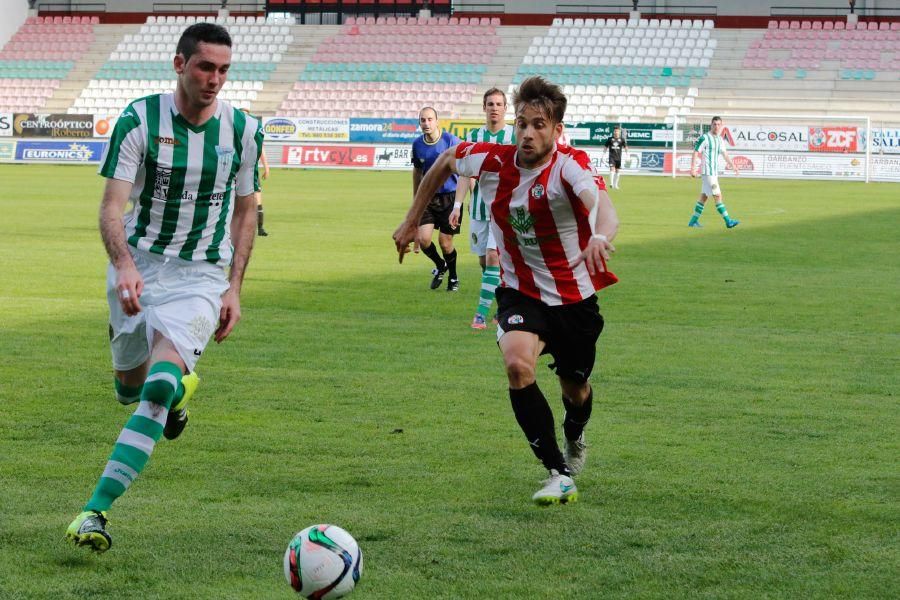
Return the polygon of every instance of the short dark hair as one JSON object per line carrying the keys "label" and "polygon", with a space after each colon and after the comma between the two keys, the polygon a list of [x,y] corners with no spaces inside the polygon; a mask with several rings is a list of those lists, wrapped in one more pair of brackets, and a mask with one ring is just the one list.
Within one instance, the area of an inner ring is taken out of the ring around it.
{"label": "short dark hair", "polygon": [[556,123],[563,123],[568,100],[560,87],[539,76],[533,76],[524,80],[517,89],[513,97],[513,103],[517,115],[526,104],[536,109]]}
{"label": "short dark hair", "polygon": [[194,24],[185,29],[178,42],[176,49],[176,54],[181,54],[187,62],[196,51],[198,44],[202,42],[211,44],[224,45],[232,48],[232,40],[227,30],[220,25],[206,22]]}
{"label": "short dark hair", "polygon": [[492,87],[485,92],[483,96],[483,105],[485,104],[489,96],[496,95],[501,95],[503,98],[504,104],[507,104],[507,99],[506,95],[503,91],[496,87]]}
{"label": "short dark hair", "polygon": [[722,120],[720,116],[713,116],[710,122],[710,124],[714,123],[715,121],[719,121],[721,122]]}

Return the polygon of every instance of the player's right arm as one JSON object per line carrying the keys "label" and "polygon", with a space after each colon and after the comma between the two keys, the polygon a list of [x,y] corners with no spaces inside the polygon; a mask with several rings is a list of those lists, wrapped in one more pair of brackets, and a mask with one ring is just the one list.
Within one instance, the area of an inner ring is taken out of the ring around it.
{"label": "player's right arm", "polygon": [[690,173],[692,177],[697,177],[699,174],[699,168],[700,152],[706,143],[706,135],[701,135],[695,144],[692,155]]}
{"label": "player's right arm", "polygon": [[131,103],[121,114],[115,125],[101,163],[99,173],[106,178],[106,184],[100,208],[99,222],[101,237],[112,265],[116,272],[116,286],[119,302],[126,315],[133,316],[142,310],[139,299],[143,289],[143,280],[136,267],[126,241],[123,217],[139,168],[143,161],[147,136],[136,103]]}
{"label": "player's right arm", "polygon": [[433,196],[450,175],[456,173],[456,147],[450,147],[442,153],[424,176],[415,176],[418,169],[414,169],[414,183],[415,195],[411,206],[404,220],[396,230],[392,236],[399,254],[401,264],[405,253],[409,252],[409,245],[414,239],[420,220]]}
{"label": "player's right arm", "polygon": [[100,208],[99,222],[101,237],[112,265],[116,273],[116,286],[119,302],[126,315],[132,316],[142,311],[139,299],[143,289],[143,280],[135,264],[127,245],[123,221],[123,214],[133,186],[132,182],[109,178],[107,180]]}
{"label": "player's right arm", "polygon": [[697,177],[699,173],[698,163],[700,154],[696,149],[692,154],[690,173],[691,177]]}

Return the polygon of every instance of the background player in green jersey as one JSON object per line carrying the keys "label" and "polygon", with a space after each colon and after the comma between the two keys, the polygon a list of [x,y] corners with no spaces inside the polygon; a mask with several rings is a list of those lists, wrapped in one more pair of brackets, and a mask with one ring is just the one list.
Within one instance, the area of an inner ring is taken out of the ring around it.
{"label": "background player in green jersey", "polygon": [[722,200],[722,195],[718,180],[718,160],[719,154],[723,156],[728,167],[733,169],[735,176],[739,175],[739,170],[733,162],[725,149],[721,134],[723,123],[720,117],[716,116],[711,119],[710,130],[700,136],[695,144],[692,156],[690,173],[692,177],[697,177],[699,171],[697,161],[701,159],[702,177],[702,188],[700,197],[695,206],[694,212],[689,222],[689,227],[701,227],[699,220],[708,197],[714,196],[717,210],[724,220],[727,228],[733,228],[739,224],[739,220],[731,219]]}
{"label": "background player in green jersey", "polygon": [[[472,200],[470,204],[470,245],[472,252],[478,256],[483,273],[478,303],[471,327],[475,329],[485,329],[496,288],[500,282],[500,263],[496,244],[491,233],[490,222],[490,208],[483,199],[475,179],[465,178],[458,185],[454,211],[451,217],[451,224],[458,225],[462,206],[468,192],[472,190]],[[505,123],[504,119],[507,108],[507,99],[504,92],[495,87],[486,91],[483,96],[483,109],[486,117],[485,126],[471,131],[466,135],[466,141],[475,142],[487,142],[501,144],[515,144],[514,126]]]}
{"label": "background player in green jersey", "polygon": [[[240,290],[256,230],[255,193],[259,191],[256,167],[262,147],[261,123],[217,98],[231,63],[231,39],[224,27],[202,22],[186,29],[179,40],[173,64],[177,77],[175,93],[150,95],[132,102],[118,119],[99,172],[107,179],[100,210],[100,233],[110,259],[107,277],[107,296],[110,308],[109,329],[117,395],[122,403],[137,402],[137,407],[121,432],[91,498],[66,531],[66,538],[101,553],[111,546],[106,512],[142,471],[160,437],[178,438],[187,421],[186,403],[198,383],[193,369],[212,335],[222,343],[240,319]],[[122,222],[127,201],[134,203]]]}

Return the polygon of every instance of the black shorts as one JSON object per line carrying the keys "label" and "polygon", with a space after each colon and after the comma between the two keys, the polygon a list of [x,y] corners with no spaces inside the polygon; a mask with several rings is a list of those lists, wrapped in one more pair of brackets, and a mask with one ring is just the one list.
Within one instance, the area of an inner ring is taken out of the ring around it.
{"label": "black shorts", "polygon": [[535,333],[546,344],[542,354],[549,353],[555,361],[549,365],[559,377],[579,383],[587,382],[593,369],[596,356],[596,344],[604,325],[604,320],[600,313],[596,295],[575,304],[551,306],[523,294],[511,288],[498,287],[496,291],[498,306],[498,327],[505,332],[519,330]]}
{"label": "black shorts", "polygon": [[621,156],[617,157],[612,157],[612,155],[609,159],[609,163],[611,167],[613,167],[617,170],[621,169]]}
{"label": "black shorts", "polygon": [[427,207],[420,220],[419,225],[433,224],[442,233],[452,235],[460,234],[460,227],[462,220],[462,207],[460,214],[460,223],[454,228],[450,226],[450,216],[452,212],[455,201],[455,192],[437,193]]}

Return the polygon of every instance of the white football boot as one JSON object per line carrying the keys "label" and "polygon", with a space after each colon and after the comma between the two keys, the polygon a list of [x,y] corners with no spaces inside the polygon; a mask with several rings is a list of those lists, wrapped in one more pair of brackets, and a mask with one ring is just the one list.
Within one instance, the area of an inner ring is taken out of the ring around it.
{"label": "white football boot", "polygon": [[539,505],[562,504],[577,501],[578,495],[577,488],[573,480],[570,476],[560,474],[555,469],[551,469],[549,478],[542,482],[543,487],[532,496],[532,500]]}

